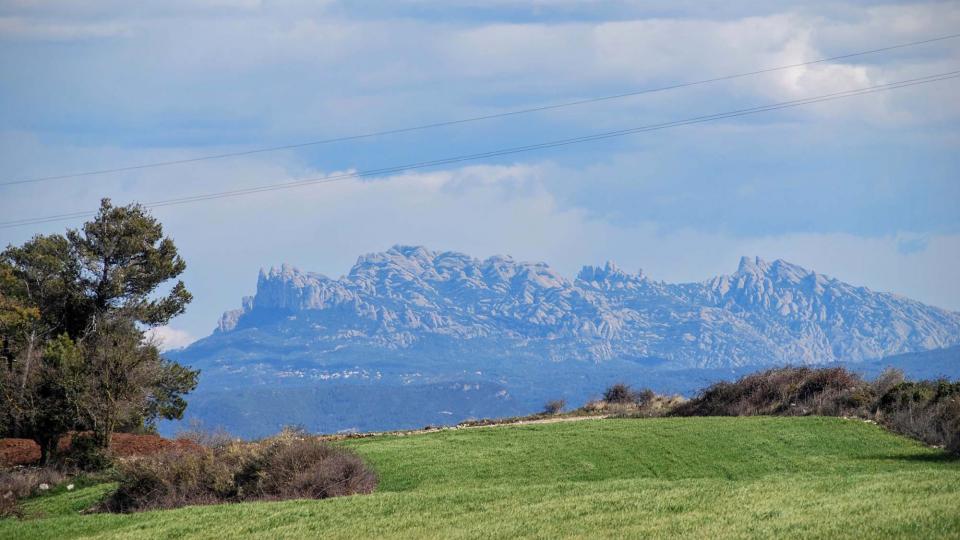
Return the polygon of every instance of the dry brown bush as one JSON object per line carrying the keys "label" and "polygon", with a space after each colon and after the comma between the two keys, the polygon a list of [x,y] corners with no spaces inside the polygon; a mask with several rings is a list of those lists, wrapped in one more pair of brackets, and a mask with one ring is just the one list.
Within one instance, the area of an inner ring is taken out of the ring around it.
{"label": "dry brown bush", "polygon": [[605,390],[603,396],[603,400],[609,404],[622,404],[635,403],[637,395],[629,385],[622,383],[618,383],[612,385]]}
{"label": "dry brown bush", "polygon": [[960,456],[960,383],[942,379],[931,381],[906,381],[901,370],[888,369],[870,384],[844,368],[788,368],[767,370],[745,376],[734,382],[720,382],[710,386],[690,401],[675,405],[669,414],[676,416],[814,415],[837,416],[853,416],[875,420],[893,431],[945,449]]}
{"label": "dry brown bush", "polygon": [[550,415],[554,415],[558,414],[563,411],[566,406],[566,401],[562,399],[558,399],[549,401],[544,405],[543,414]]}
{"label": "dry brown bush", "polygon": [[831,368],[819,369],[787,367],[767,370],[745,376],[734,382],[722,382],[711,385],[694,398],[676,407],[671,414],[679,416],[732,416],[755,415],[849,415],[867,412],[873,402],[872,388],[857,375],[843,368]]}
{"label": "dry brown bush", "polygon": [[121,482],[116,492],[103,503],[102,510],[114,512],[129,512],[153,509],[164,509],[192,505],[259,500],[277,500],[295,498],[323,498],[372,492],[377,484],[377,476],[362,459],[351,451],[296,432],[286,431],[276,437],[253,443],[232,442],[198,450],[172,449],[152,455],[120,461],[117,466]]}
{"label": "dry brown bush", "polygon": [[0,519],[9,518],[19,518],[23,516],[22,510],[19,505],[18,499],[11,491],[5,492],[0,491]]}
{"label": "dry brown bush", "polygon": [[889,429],[933,445],[942,446],[954,455],[960,455],[960,382],[951,382],[945,379],[933,381],[902,382],[890,388],[886,393],[879,397],[876,406],[876,418]]}
{"label": "dry brown bush", "polygon": [[6,470],[0,470],[0,494],[11,493],[18,499],[23,499],[39,492],[42,484],[53,487],[65,481],[67,477],[62,471],[49,467],[16,467]]}

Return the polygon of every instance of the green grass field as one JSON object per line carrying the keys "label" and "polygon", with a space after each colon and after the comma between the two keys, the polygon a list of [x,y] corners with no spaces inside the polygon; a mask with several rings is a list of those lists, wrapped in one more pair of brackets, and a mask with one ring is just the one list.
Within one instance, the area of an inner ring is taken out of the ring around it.
{"label": "green grass field", "polygon": [[79,515],[80,511],[108,491],[107,485],[48,495],[28,502],[26,509],[35,519],[0,521],[0,538],[281,538],[432,537],[441,538],[586,537],[895,537],[960,538],[960,462],[946,458],[943,453],[859,421],[830,418],[753,418],[603,420],[469,429],[403,437],[385,436],[345,442],[369,459],[380,473],[381,483],[376,494],[319,501],[294,501],[198,507],[130,515]]}

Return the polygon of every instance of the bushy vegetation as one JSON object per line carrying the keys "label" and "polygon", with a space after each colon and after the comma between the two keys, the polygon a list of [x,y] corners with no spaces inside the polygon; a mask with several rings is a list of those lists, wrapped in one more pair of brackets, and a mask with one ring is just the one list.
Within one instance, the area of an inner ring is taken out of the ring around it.
{"label": "bushy vegetation", "polygon": [[679,416],[736,416],[759,415],[821,415],[834,416],[849,415],[867,411],[873,399],[870,387],[857,375],[843,368],[816,369],[787,367],[767,370],[747,375],[734,382],[718,382],[704,389],[699,395],[676,408],[672,413]]}
{"label": "bushy vegetation", "polygon": [[607,388],[604,393],[603,398],[607,403],[624,404],[633,402],[634,398],[634,393],[628,384],[618,383]]}
{"label": "bushy vegetation", "polygon": [[566,401],[562,399],[552,400],[547,402],[544,406],[543,414],[548,415],[554,415],[558,414],[562,412],[566,406]]}
{"label": "bushy vegetation", "polygon": [[675,416],[702,416],[801,415],[852,416],[873,420],[898,433],[915,438],[931,445],[942,446],[955,455],[960,455],[960,382],[951,382],[945,379],[930,381],[906,381],[900,371],[888,370],[871,383],[845,368],[827,368],[787,367],[766,370],[745,376],[736,381],[715,383],[690,400],[676,406],[669,413]]}
{"label": "bushy vegetation", "polygon": [[943,445],[949,452],[960,456],[960,381],[952,383],[944,379],[934,381],[900,382],[879,396],[876,407],[876,417],[878,421],[895,431],[917,439],[932,445]]}
{"label": "bushy vegetation", "polygon": [[660,395],[647,388],[636,390],[624,383],[617,383],[608,387],[603,393],[603,399],[590,401],[575,412],[590,415],[600,415],[624,418],[653,417],[661,416],[667,413],[675,406],[685,400],[680,396],[668,396]]}
{"label": "bushy vegetation", "polygon": [[358,455],[347,449],[335,446],[295,431],[286,431],[276,437],[253,443],[219,441],[215,446],[175,448],[144,457],[122,460],[117,463],[118,489],[99,507],[105,512],[129,512],[187,506],[260,500],[319,499],[372,492],[378,483],[375,473]]}
{"label": "bushy vegetation", "polygon": [[[179,280],[162,296],[155,293],[186,270],[172,240],[164,236],[161,225],[139,205],[115,207],[105,198],[97,215],[79,229],[68,230],[66,234],[38,235],[20,246],[9,246],[0,253],[0,437],[27,438],[39,443],[43,465],[50,462],[61,438],[71,431],[89,431],[92,444],[105,452],[115,431],[149,431],[158,419],[180,419],[187,404],[182,396],[196,388],[198,373],[161,357],[156,344],[145,338],[145,329],[161,325],[183,312],[192,295]],[[84,466],[104,465],[91,449]]]}

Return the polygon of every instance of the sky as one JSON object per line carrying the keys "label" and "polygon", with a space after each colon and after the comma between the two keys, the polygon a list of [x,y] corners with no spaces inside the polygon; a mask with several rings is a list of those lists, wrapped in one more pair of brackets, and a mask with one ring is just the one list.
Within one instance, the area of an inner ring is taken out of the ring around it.
{"label": "sky", "polygon": [[[148,2],[0,0],[0,182],[228,153],[387,130],[630,92],[802,62],[960,33],[960,4],[953,2],[890,2],[512,1],[398,0],[378,2],[216,0]],[[582,265],[611,261],[659,280],[682,283],[734,272],[741,255],[787,260],[851,283],[905,295],[949,310],[960,308],[960,78],[893,91],[556,148],[377,176],[153,209],[189,266],[183,277],[195,299],[186,312],[157,333],[169,348],[210,334],[219,316],[255,290],[258,270],[286,263],[335,277],[347,273],[359,255],[403,244],[545,262],[572,278]],[[229,158],[0,187],[0,222],[96,209],[101,196],[120,204],[152,201],[382,168],[648,125],[832,93],[960,69],[960,38],[914,47],[603,102],[437,128]],[[78,219],[0,230],[0,247],[82,224]]]}

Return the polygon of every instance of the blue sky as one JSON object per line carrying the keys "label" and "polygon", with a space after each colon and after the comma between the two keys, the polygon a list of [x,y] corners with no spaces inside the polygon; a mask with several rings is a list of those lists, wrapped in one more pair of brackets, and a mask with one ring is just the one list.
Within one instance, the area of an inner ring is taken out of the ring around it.
{"label": "blue sky", "polygon": [[[83,3],[10,1],[0,4],[0,179],[9,180],[285,144],[493,113],[747,71],[955,33],[960,29],[960,6],[954,2],[649,2],[497,1],[287,2],[231,1],[135,3],[93,0]],[[399,175],[164,208],[155,211],[189,263],[186,280],[196,302],[164,332],[172,345],[208,334],[219,315],[253,292],[258,269],[286,262],[334,276],[346,273],[358,255],[400,243],[463,251],[479,257],[507,253],[521,259],[547,261],[572,278],[580,266],[610,260],[667,281],[697,280],[734,271],[740,255],[782,258],[853,283],[907,295],[948,309],[960,310],[960,101],[955,80],[795,109]],[[959,39],[880,54],[592,105],[431,130],[245,157],[0,188],[1,221],[95,208],[100,197],[143,202],[496,149],[755,106],[960,69]],[[0,244],[23,242],[33,234],[60,231],[76,221],[0,230]]]}

